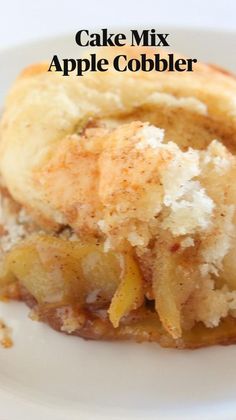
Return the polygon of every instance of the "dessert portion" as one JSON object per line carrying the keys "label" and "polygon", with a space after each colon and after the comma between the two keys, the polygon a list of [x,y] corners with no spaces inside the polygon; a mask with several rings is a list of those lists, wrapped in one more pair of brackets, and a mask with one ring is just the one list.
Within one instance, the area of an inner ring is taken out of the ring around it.
{"label": "dessert portion", "polygon": [[[47,73],[47,65],[41,64],[26,69],[14,84],[6,101],[0,132],[1,210],[1,238],[0,293],[2,297],[23,300],[32,308],[31,317],[47,323],[57,330],[90,339],[123,339],[132,338],[138,341],[155,341],[166,347],[191,348],[220,343],[233,343],[236,339],[236,188],[235,184],[236,168],[236,82],[233,77],[207,65],[197,64],[194,73],[127,72],[119,74],[111,69],[106,73],[91,73],[79,78],[73,75],[66,79],[55,73]],[[99,51],[100,56],[114,56],[118,49],[106,48]],[[126,49],[126,54],[134,56],[144,52],[143,48]],[[146,49],[145,53],[151,56],[156,50]]]}

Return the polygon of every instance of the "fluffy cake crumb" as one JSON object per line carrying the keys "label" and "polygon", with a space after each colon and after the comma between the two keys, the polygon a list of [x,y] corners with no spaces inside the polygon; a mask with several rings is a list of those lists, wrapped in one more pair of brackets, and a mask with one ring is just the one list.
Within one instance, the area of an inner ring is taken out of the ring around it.
{"label": "fluffy cake crumb", "polygon": [[139,150],[145,149],[147,147],[151,147],[152,149],[156,149],[163,142],[164,136],[164,130],[153,126],[145,125],[138,133],[137,138],[141,140],[136,144],[136,148]]}
{"label": "fluffy cake crumb", "polygon": [[0,193],[0,224],[1,228],[0,243],[0,248],[3,253],[9,251],[12,247],[14,245],[24,238],[31,229],[31,225],[33,224],[31,217],[27,214],[25,210],[18,205],[2,190]]}

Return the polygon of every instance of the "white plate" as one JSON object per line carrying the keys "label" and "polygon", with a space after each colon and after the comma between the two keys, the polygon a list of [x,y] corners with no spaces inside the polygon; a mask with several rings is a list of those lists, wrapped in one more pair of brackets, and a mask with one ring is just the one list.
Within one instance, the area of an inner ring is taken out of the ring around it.
{"label": "white plate", "polygon": [[[22,303],[0,303],[0,315],[13,330],[14,346],[10,349],[0,349],[0,420],[13,420],[38,419],[51,420],[140,419],[236,419],[236,401],[235,397],[236,381],[236,346],[210,348],[193,351],[181,351],[161,348],[156,344],[114,343],[85,341],[79,338],[65,336],[54,331],[47,326],[27,319],[28,309]],[[162,29],[171,33],[172,48],[194,57],[234,70],[235,52],[235,33],[194,30],[173,29],[168,26]],[[58,54],[62,57],[78,56],[81,50],[75,46],[74,36],[70,35],[20,46],[0,52],[1,71],[0,102],[13,79],[24,66],[33,62],[52,58],[52,54]]]}

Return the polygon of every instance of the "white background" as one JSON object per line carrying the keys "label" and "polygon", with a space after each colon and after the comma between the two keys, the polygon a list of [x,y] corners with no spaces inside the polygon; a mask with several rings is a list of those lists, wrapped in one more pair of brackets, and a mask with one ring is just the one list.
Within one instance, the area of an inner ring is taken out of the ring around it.
{"label": "white background", "polygon": [[216,28],[214,29],[236,29],[236,0],[136,0],[34,0],[0,0],[0,49],[23,42],[59,34],[74,32],[79,29],[93,26],[102,27],[130,25],[141,25],[154,24],[156,28],[158,24],[163,25],[167,24],[179,26]]}

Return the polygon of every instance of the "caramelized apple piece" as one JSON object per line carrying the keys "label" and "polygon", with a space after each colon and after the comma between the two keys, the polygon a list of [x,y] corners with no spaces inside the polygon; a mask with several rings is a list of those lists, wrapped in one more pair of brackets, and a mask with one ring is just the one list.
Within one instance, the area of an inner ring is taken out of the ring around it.
{"label": "caramelized apple piece", "polygon": [[114,327],[117,328],[122,317],[127,314],[132,310],[136,309],[142,305],[144,297],[143,285],[142,280],[141,274],[137,264],[131,256],[125,255],[124,260],[124,273],[118,288],[113,296],[112,301],[110,307],[108,311],[110,320]]}
{"label": "caramelized apple piece", "polygon": [[176,277],[175,273],[176,267],[175,257],[170,252],[168,244],[163,244],[159,243],[157,247],[155,265],[153,279],[153,289],[155,300],[155,306],[161,321],[164,327],[174,339],[181,337],[182,333],[180,319],[180,311],[177,304],[177,299],[175,293],[175,289]]}

